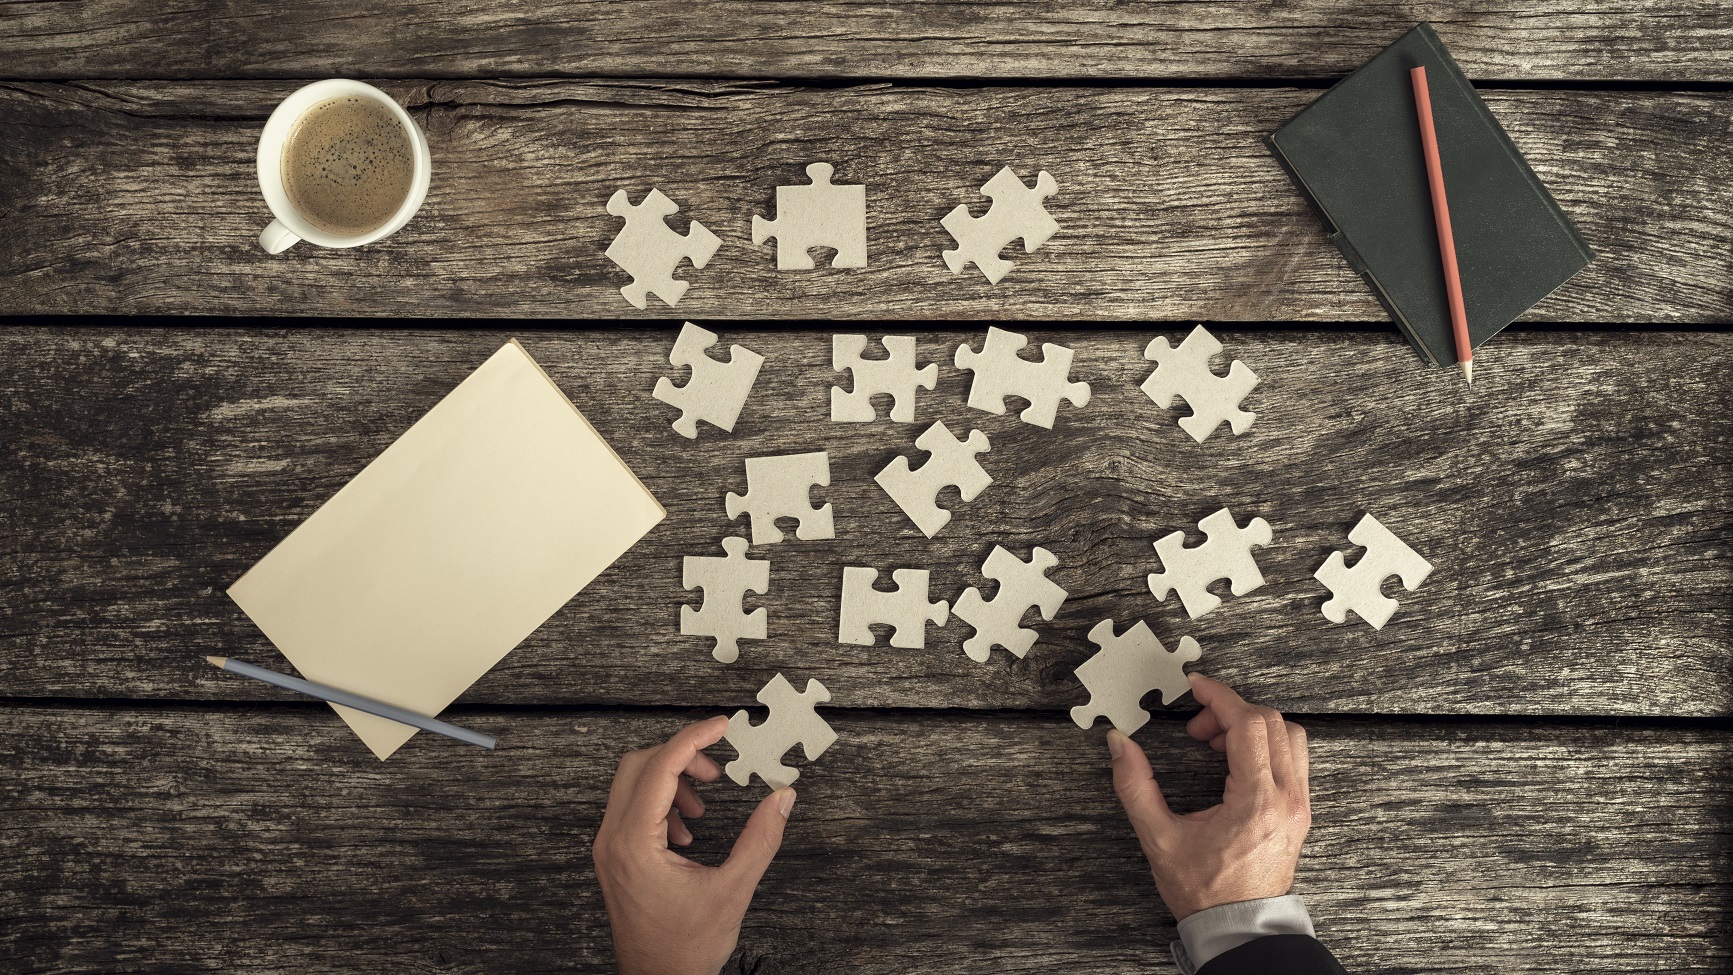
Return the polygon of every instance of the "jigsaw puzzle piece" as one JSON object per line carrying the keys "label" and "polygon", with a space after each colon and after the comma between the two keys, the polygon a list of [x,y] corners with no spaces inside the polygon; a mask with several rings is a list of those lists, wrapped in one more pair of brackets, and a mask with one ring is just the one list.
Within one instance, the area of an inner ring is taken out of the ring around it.
{"label": "jigsaw puzzle piece", "polygon": [[1080,728],[1089,729],[1098,716],[1106,716],[1117,730],[1129,737],[1149,721],[1150,713],[1141,707],[1141,699],[1152,690],[1159,691],[1162,702],[1170,706],[1191,689],[1183,664],[1200,659],[1202,649],[1194,638],[1183,637],[1176,651],[1169,652],[1141,619],[1123,634],[1115,635],[1113,620],[1098,623],[1087,636],[1101,649],[1076,669],[1076,676],[1092,696],[1088,704],[1071,708],[1071,717]]}
{"label": "jigsaw puzzle piece", "polygon": [[893,422],[913,422],[915,418],[916,388],[934,390],[938,375],[937,363],[916,369],[916,338],[911,336],[884,336],[880,342],[888,353],[885,359],[867,359],[862,356],[867,344],[866,335],[833,335],[833,371],[852,371],[854,391],[846,392],[837,386],[831,388],[831,420],[842,422],[871,422],[877,418],[871,400],[874,395],[887,393],[894,397],[890,417]]}
{"label": "jigsaw puzzle piece", "polygon": [[1199,521],[1199,527],[1207,536],[1205,543],[1193,548],[1184,547],[1184,532],[1171,533],[1153,544],[1163,564],[1163,572],[1150,574],[1147,579],[1152,594],[1164,602],[1170,592],[1177,590],[1190,618],[1196,619],[1218,608],[1222,600],[1206,588],[1217,579],[1229,579],[1233,595],[1243,595],[1263,585],[1264,580],[1251,551],[1255,546],[1267,546],[1272,538],[1271,528],[1263,518],[1254,518],[1244,529],[1237,527],[1228,508],[1224,508]]}
{"label": "jigsaw puzzle piece", "polygon": [[703,602],[701,610],[685,604],[681,607],[679,632],[683,635],[710,636],[716,638],[712,656],[719,662],[730,663],[738,659],[738,639],[764,639],[767,635],[767,610],[761,607],[749,613],[743,612],[742,601],[747,591],[762,595],[768,593],[770,561],[747,559],[748,542],[743,538],[727,536],[722,543],[726,554],[723,558],[686,556],[683,560],[682,586],[686,589],[703,588]]}
{"label": "jigsaw puzzle piece", "polygon": [[967,205],[961,203],[940,221],[960,246],[943,252],[944,261],[954,274],[960,274],[968,264],[975,263],[991,284],[996,284],[1014,267],[1013,263],[999,257],[1000,251],[1014,240],[1022,237],[1026,253],[1031,253],[1047,242],[1058,229],[1058,224],[1045,210],[1044,200],[1057,193],[1057,181],[1045,170],[1040,172],[1034,188],[1027,187],[1010,167],[1006,166],[981,187],[981,193],[994,201],[987,214],[978,218],[971,215]]}
{"label": "jigsaw puzzle piece", "polygon": [[653,392],[654,398],[682,410],[682,414],[672,425],[674,430],[690,440],[697,437],[697,420],[703,420],[726,432],[731,432],[752,389],[764,360],[763,356],[739,345],[730,346],[730,361],[723,362],[710,358],[706,350],[718,343],[720,337],[687,321],[668,357],[672,365],[690,368],[690,377],[684,386],[676,386],[667,377],[659,378]]}
{"label": "jigsaw puzzle piece", "polygon": [[777,186],[777,218],[771,221],[755,215],[752,221],[753,244],[757,245],[772,237],[777,239],[777,266],[779,270],[807,270],[815,267],[809,248],[828,247],[836,250],[831,265],[835,268],[866,268],[866,206],[864,185],[834,185],[830,182],[835,169],[829,163],[814,163],[805,167],[810,186]]}
{"label": "jigsaw puzzle piece", "polygon": [[973,372],[968,405],[972,408],[995,414],[1004,414],[1006,396],[1019,396],[1030,404],[1020,415],[1021,421],[1046,429],[1052,429],[1060,399],[1079,407],[1087,405],[1091,397],[1091,387],[1086,383],[1068,381],[1073,354],[1069,348],[1049,343],[1042,346],[1044,359],[1038,363],[1024,359],[1018,353],[1029,344],[1026,336],[995,327],[989,327],[983,350],[978,353],[965,343],[956,350],[954,361],[957,368]]}
{"label": "jigsaw puzzle piece", "polygon": [[725,738],[737,751],[739,757],[727,763],[725,771],[737,785],[748,786],[751,774],[756,774],[773,790],[784,788],[798,779],[800,770],[781,764],[783,756],[797,744],[801,745],[808,761],[816,760],[836,741],[837,735],[816,711],[816,705],[830,701],[830,693],[819,680],[810,679],[804,692],[797,692],[779,672],[758,693],[756,699],[771,710],[768,719],[762,724],[752,725],[748,711],[739,710],[730,718]]}
{"label": "jigsaw puzzle piece", "polygon": [[1179,419],[1179,425],[1198,443],[1205,441],[1222,422],[1228,423],[1233,434],[1238,435],[1251,428],[1257,414],[1240,409],[1240,403],[1259,382],[1259,377],[1241,361],[1233,360],[1227,377],[1217,376],[1210,368],[1210,360],[1224,350],[1219,341],[1199,324],[1176,349],[1163,337],[1154,338],[1145,349],[1144,358],[1157,362],[1157,367],[1140,387],[1163,411],[1170,408],[1176,396],[1183,398],[1192,411],[1192,415]]}
{"label": "jigsaw puzzle piece", "polygon": [[1416,591],[1431,573],[1433,566],[1368,512],[1350,532],[1349,542],[1367,549],[1354,566],[1348,568],[1344,552],[1334,551],[1314,575],[1334,594],[1322,607],[1323,614],[1334,623],[1344,623],[1350,610],[1377,629],[1382,629],[1400,605],[1398,600],[1382,596],[1382,582],[1391,576],[1398,576],[1408,591]]}
{"label": "jigsaw puzzle piece", "polygon": [[888,592],[875,588],[874,583],[879,574],[877,569],[851,566],[843,569],[839,630],[839,642],[870,647],[876,642],[870,626],[875,623],[892,625],[895,629],[890,641],[892,647],[924,650],[927,621],[943,628],[949,617],[949,607],[946,601],[928,603],[929,571],[899,568],[891,575],[898,588]]}
{"label": "jigsaw puzzle piece", "polygon": [[738,520],[742,514],[750,514],[753,545],[780,543],[785,537],[775,523],[777,518],[790,517],[799,521],[795,534],[800,540],[835,538],[832,504],[827,503],[820,508],[810,505],[810,487],[830,485],[828,452],[820,452],[752,458],[745,460],[748,489],[746,496],[729,492],[724,499],[729,520]]}
{"label": "jigsaw puzzle piece", "polygon": [[980,465],[976,455],[989,450],[989,439],[983,431],[971,431],[967,441],[957,440],[942,422],[937,422],[918,437],[915,446],[931,456],[919,469],[912,469],[907,456],[898,456],[875,476],[875,480],[911,519],[927,538],[931,538],[948,523],[953,515],[936,504],[936,496],[945,485],[955,485],[963,502],[971,501],[993,481]]}
{"label": "jigsaw puzzle piece", "polygon": [[1012,552],[996,545],[982,567],[982,574],[999,582],[993,600],[984,600],[978,588],[970,587],[959,597],[952,611],[959,618],[969,623],[977,631],[962,646],[970,659],[980,663],[988,662],[992,646],[1002,646],[1018,658],[1023,658],[1038,638],[1037,630],[1020,627],[1021,619],[1031,607],[1038,607],[1044,619],[1051,620],[1069,594],[1046,577],[1046,572],[1057,564],[1057,558],[1045,548],[1035,547],[1028,563],[1018,559]]}
{"label": "jigsaw puzzle piece", "polygon": [[719,247],[719,238],[696,220],[692,220],[687,234],[681,235],[667,226],[665,218],[677,212],[680,207],[654,187],[640,204],[632,205],[625,190],[617,190],[605,206],[609,214],[625,219],[625,224],[604,254],[633,277],[633,282],[619,290],[636,309],[646,309],[648,293],[655,293],[670,307],[674,306],[688,290],[688,283],[674,278],[672,274],[682,260],[690,260],[694,268],[703,269]]}

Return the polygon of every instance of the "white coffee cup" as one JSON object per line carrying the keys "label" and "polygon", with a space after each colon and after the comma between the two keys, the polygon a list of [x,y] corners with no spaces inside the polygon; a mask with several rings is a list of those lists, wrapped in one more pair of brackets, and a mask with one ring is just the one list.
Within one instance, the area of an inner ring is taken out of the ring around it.
{"label": "white coffee cup", "polygon": [[[431,170],[429,149],[424,133],[407,112],[389,95],[365,83],[344,79],[320,81],[303,87],[284,100],[271,115],[260,138],[257,161],[260,188],[275,219],[260,235],[259,243],[268,253],[277,254],[301,240],[322,246],[337,248],[354,247],[382,239],[404,226],[420,208],[429,189]],[[293,205],[285,188],[282,173],[283,146],[299,120],[310,109],[332,99],[351,96],[368,98],[388,108],[399,120],[411,139],[414,173],[411,189],[394,215],[381,226],[365,234],[347,236],[328,233],[311,224]]]}

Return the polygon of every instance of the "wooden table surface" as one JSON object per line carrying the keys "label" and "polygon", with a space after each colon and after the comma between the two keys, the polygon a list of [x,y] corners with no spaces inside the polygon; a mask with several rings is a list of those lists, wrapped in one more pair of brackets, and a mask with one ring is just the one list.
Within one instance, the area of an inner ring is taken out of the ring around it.
{"label": "wooden table surface", "polygon": [[[789,838],[749,912],[732,972],[1167,972],[1174,929],[1111,790],[1102,732],[1070,723],[1090,626],[1108,618],[1202,641],[1200,669],[1301,721],[1311,734],[1314,823],[1296,881],[1323,939],[1352,972],[1721,972],[1733,967],[1733,416],[1733,159],[1733,12],[1723,2],[1153,4],[598,2],[40,3],[0,0],[0,956],[2,972],[602,972],[612,958],[588,852],[616,758],[695,719],[747,705],[773,673],[826,682],[838,744],[804,771]],[[223,591],[509,336],[518,336],[668,508],[668,519],[464,695],[448,715],[501,738],[492,754],[424,735],[380,764],[325,707],[211,671],[202,654],[281,662]],[[1421,18],[1430,19],[1598,258],[1481,353],[1475,387],[1420,365],[1258,140]],[[253,151],[272,106],[304,82],[333,75],[371,79],[407,105],[433,146],[433,189],[416,220],[385,243],[265,256]],[[716,553],[745,456],[828,448],[839,538],[772,547],[771,636],[725,666],[677,629],[682,555]],[[989,432],[993,485],[928,542],[870,481],[920,428],[828,422],[832,332],[912,333],[942,373],[920,416]],[[839,566],[930,567],[936,598],[955,598],[994,544],[1052,549],[1069,599],[1026,659],[967,660],[958,621],[916,651],[835,643]],[[1096,398],[1045,431],[971,409],[949,354],[992,322],[1071,348]],[[944,268],[941,217],[1002,165],[1056,175],[1059,234],[996,287]],[[1264,587],[1195,622],[1148,592],[1153,540],[1222,506],[1273,524]],[[613,191],[655,185],[724,240],[678,308],[630,309],[604,250],[620,224],[602,206]],[[1139,391],[1151,336],[1178,338],[1201,320],[1260,375],[1252,431],[1196,444]],[[817,158],[869,187],[869,268],[779,273],[748,227]],[[735,433],[684,441],[650,393],[683,318],[769,357]],[[1312,572],[1371,510],[1438,567],[1384,630],[1327,623]],[[1186,811],[1218,800],[1225,761],[1184,735],[1189,697],[1139,732],[1171,803]],[[716,860],[762,790],[709,786],[695,857]]]}

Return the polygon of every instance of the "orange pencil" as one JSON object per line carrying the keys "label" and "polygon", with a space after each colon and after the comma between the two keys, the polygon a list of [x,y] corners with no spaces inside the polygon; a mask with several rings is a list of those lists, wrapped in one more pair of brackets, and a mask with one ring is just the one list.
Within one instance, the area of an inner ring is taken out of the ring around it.
{"label": "orange pencil", "polygon": [[1468,331],[1441,162],[1433,120],[1425,69],[1422,65],[1410,70],[1440,250],[1442,257],[1449,310],[1460,368],[1466,380],[1472,384],[1472,346]]}

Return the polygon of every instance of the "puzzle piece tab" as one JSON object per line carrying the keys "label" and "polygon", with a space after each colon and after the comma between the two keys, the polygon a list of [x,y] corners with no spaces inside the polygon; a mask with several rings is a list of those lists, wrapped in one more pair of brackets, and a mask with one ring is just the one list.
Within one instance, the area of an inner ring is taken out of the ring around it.
{"label": "puzzle piece tab", "polygon": [[989,439],[983,431],[971,431],[967,442],[957,440],[942,422],[937,422],[917,438],[915,447],[931,455],[919,469],[912,470],[908,457],[898,456],[875,476],[875,480],[929,539],[950,521],[952,514],[936,505],[936,495],[946,485],[957,485],[960,498],[966,502],[972,500],[993,481],[981,466],[976,455],[989,450]]}
{"label": "puzzle piece tab", "polygon": [[1206,588],[1217,579],[1229,578],[1233,595],[1243,595],[1263,585],[1264,580],[1251,552],[1253,546],[1268,546],[1272,537],[1271,527],[1263,518],[1254,518],[1244,529],[1237,527],[1229,509],[1224,508],[1200,520],[1199,528],[1208,536],[1206,542],[1193,548],[1184,547],[1184,532],[1174,532],[1153,543],[1165,571],[1148,575],[1148,585],[1158,600],[1164,601],[1170,592],[1177,590],[1190,618],[1198,618],[1220,606],[1221,599]]}
{"label": "puzzle piece tab", "polygon": [[784,788],[799,779],[800,771],[782,764],[782,757],[797,744],[801,745],[808,761],[817,760],[837,738],[836,734],[816,712],[816,705],[830,700],[830,693],[819,680],[810,679],[804,692],[797,693],[780,672],[757,693],[756,700],[770,708],[770,716],[761,725],[752,725],[747,711],[739,710],[730,718],[724,738],[738,751],[738,757],[726,764],[725,771],[737,785],[749,785],[750,776],[755,773],[773,790]]}
{"label": "puzzle piece tab", "polygon": [[654,398],[682,410],[682,414],[672,425],[675,431],[690,439],[697,438],[697,420],[703,420],[726,432],[731,432],[756,379],[764,360],[762,356],[740,345],[730,346],[731,359],[725,363],[711,358],[706,351],[720,340],[716,334],[687,321],[669,355],[670,364],[690,368],[690,377],[684,386],[676,386],[666,377],[659,378],[653,392]]}
{"label": "puzzle piece tab", "polygon": [[1159,364],[1140,388],[1163,410],[1169,409],[1175,396],[1183,397],[1193,413],[1177,422],[1198,443],[1205,441],[1220,423],[1227,422],[1236,436],[1251,428],[1257,414],[1240,409],[1240,403],[1259,382],[1259,377],[1239,360],[1234,360],[1226,377],[1218,376],[1210,370],[1210,360],[1222,351],[1221,343],[1199,324],[1176,349],[1163,337],[1157,337],[1148,344],[1143,357]]}
{"label": "puzzle piece tab", "polygon": [[767,611],[763,606],[747,614],[742,610],[742,601],[747,591],[766,595],[769,585],[770,561],[746,559],[748,544],[745,538],[727,536],[722,543],[726,556],[722,558],[686,556],[683,560],[682,586],[688,590],[702,586],[703,602],[701,610],[685,604],[681,607],[679,632],[683,635],[710,636],[716,638],[712,656],[719,662],[730,663],[738,659],[738,639],[764,639],[767,634]]}
{"label": "puzzle piece tab", "polygon": [[1023,238],[1026,253],[1034,251],[1048,241],[1058,228],[1058,223],[1045,211],[1044,200],[1057,192],[1057,183],[1047,171],[1040,171],[1034,189],[1027,187],[1010,167],[1006,166],[981,187],[981,193],[994,201],[986,215],[978,218],[971,215],[967,206],[960,204],[940,221],[958,243],[958,248],[942,252],[945,262],[954,274],[960,274],[967,264],[974,263],[992,284],[996,284],[1014,267],[1013,263],[999,257],[1000,251],[1015,239]]}
{"label": "puzzle piece tab", "polygon": [[1141,619],[1123,634],[1115,635],[1113,620],[1105,620],[1097,624],[1087,636],[1102,649],[1078,667],[1075,674],[1092,696],[1088,704],[1071,708],[1071,717],[1079,727],[1089,729],[1098,716],[1106,716],[1117,730],[1129,737],[1149,720],[1150,714],[1140,706],[1141,699],[1152,690],[1158,690],[1163,704],[1171,705],[1191,689],[1183,664],[1199,659],[1202,647],[1190,636],[1182,637],[1177,650],[1169,652]]}
{"label": "puzzle piece tab", "polygon": [[653,292],[672,308],[687,291],[689,284],[672,276],[681,260],[690,260],[694,268],[704,268],[719,246],[718,237],[696,220],[692,220],[687,235],[680,235],[667,226],[665,218],[677,212],[680,207],[657,189],[652,189],[641,204],[632,205],[625,190],[617,190],[605,205],[608,212],[625,220],[625,224],[606,251],[606,256],[633,276],[633,282],[619,290],[635,308],[646,309],[648,293]]}
{"label": "puzzle piece tab", "polygon": [[1019,416],[1025,422],[1049,430],[1053,426],[1059,401],[1063,399],[1079,407],[1087,405],[1092,395],[1089,384],[1068,382],[1073,353],[1069,348],[1051,344],[1043,344],[1043,361],[1035,362],[1021,358],[1018,354],[1029,342],[1023,335],[990,326],[982,351],[977,353],[968,345],[959,346],[955,354],[955,366],[974,373],[968,404],[972,408],[995,414],[1005,413],[1005,397],[1014,395],[1027,400],[1030,404]]}
{"label": "puzzle piece tab", "polygon": [[1414,592],[1426,579],[1434,567],[1370,514],[1365,514],[1349,535],[1350,542],[1367,550],[1352,567],[1347,567],[1344,552],[1334,551],[1314,576],[1334,593],[1322,606],[1322,613],[1334,623],[1344,623],[1350,610],[1377,629],[1382,629],[1399,606],[1398,600],[1384,597],[1380,591],[1383,580],[1391,576],[1399,576],[1407,590]]}
{"label": "puzzle piece tab", "polygon": [[867,344],[866,335],[833,335],[833,371],[852,370],[854,390],[848,393],[836,386],[831,388],[831,420],[843,422],[871,422],[877,418],[870,398],[876,394],[889,393],[894,398],[890,416],[893,422],[905,423],[915,421],[916,388],[934,390],[938,375],[936,362],[916,369],[916,338],[911,336],[886,336],[880,341],[889,355],[883,359],[867,359],[862,356]]}
{"label": "puzzle piece tab", "polygon": [[1030,607],[1039,607],[1043,619],[1051,620],[1069,594],[1044,574],[1058,563],[1056,557],[1044,548],[1035,547],[1028,563],[1018,559],[1012,552],[996,545],[982,567],[982,574],[999,582],[998,588],[992,601],[983,599],[979,588],[969,587],[957,600],[953,610],[957,617],[969,623],[977,631],[962,646],[970,659],[980,663],[988,662],[992,646],[1002,646],[1018,658],[1024,657],[1038,637],[1038,631],[1020,627],[1021,619]]}
{"label": "puzzle piece tab", "polygon": [[877,569],[850,566],[843,569],[839,632],[839,642],[870,647],[875,641],[870,626],[875,623],[892,625],[895,629],[890,641],[892,647],[923,649],[925,645],[925,628],[928,620],[943,628],[949,617],[949,607],[946,601],[928,602],[929,571],[901,568],[891,574],[899,589],[890,593],[877,589],[873,585],[879,574]]}
{"label": "puzzle piece tab", "polygon": [[779,270],[813,269],[815,264],[808,250],[815,247],[829,247],[836,251],[830,266],[837,268],[866,268],[866,206],[864,185],[833,185],[830,181],[834,171],[829,163],[812,163],[805,168],[812,185],[777,186],[777,218],[771,221],[755,215],[752,221],[753,244],[760,244],[772,237],[777,238],[777,266]]}
{"label": "puzzle piece tab", "polygon": [[745,496],[730,492],[724,497],[729,520],[738,520],[742,513],[750,514],[753,545],[773,544],[783,541],[784,535],[774,522],[779,518],[791,517],[799,520],[795,535],[802,540],[835,538],[832,505],[828,503],[821,508],[811,506],[809,493],[812,486],[830,486],[828,453],[818,452],[745,459],[748,490]]}

